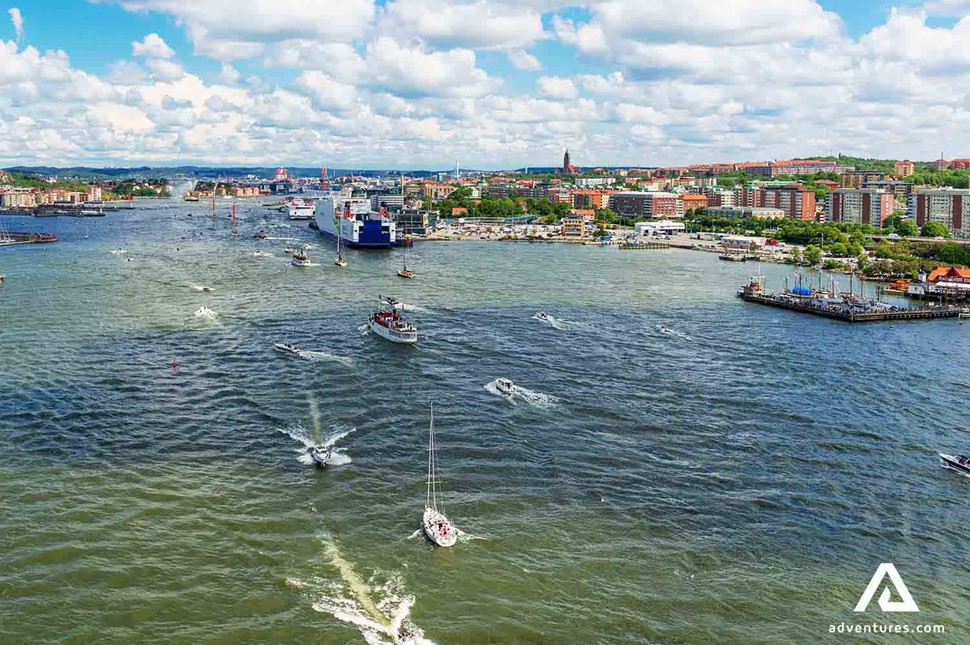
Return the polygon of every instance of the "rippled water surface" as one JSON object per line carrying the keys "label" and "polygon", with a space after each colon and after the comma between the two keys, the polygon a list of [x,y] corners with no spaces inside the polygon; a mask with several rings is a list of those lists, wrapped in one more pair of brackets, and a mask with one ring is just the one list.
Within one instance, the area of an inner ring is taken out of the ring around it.
{"label": "rippled water surface", "polygon": [[[853,326],[740,303],[733,293],[755,268],[688,251],[628,252],[583,246],[482,243],[421,243],[408,255],[418,279],[397,279],[401,251],[348,252],[349,268],[334,268],[332,243],[253,204],[240,206],[240,237],[230,239],[227,219],[205,217],[205,206],[158,203],[97,219],[3,220],[7,229],[50,229],[62,239],[56,245],[0,249],[0,395],[0,642],[150,643],[384,642],[407,632],[441,643],[655,642],[659,643],[846,642],[828,633],[828,624],[858,619],[851,610],[879,562],[895,562],[920,606],[920,619],[949,626],[948,642],[970,642],[966,632],[970,480],[939,468],[934,453],[968,451],[966,413],[970,392],[970,326],[948,321]],[[424,500],[428,400],[434,399],[447,513],[469,535],[452,550],[437,550],[415,536]],[[417,347],[397,347],[360,330],[380,293],[403,300],[422,337]],[[299,462],[303,438],[333,436],[342,464],[321,471]],[[310,270],[289,267],[284,238],[312,241]],[[488,385],[504,375],[529,391],[509,402]],[[286,340],[312,351],[300,357],[275,354],[272,345]],[[771,287],[782,284],[785,269],[765,266]],[[554,326],[533,317],[540,308],[557,319]],[[260,227],[279,239],[253,239]],[[194,315],[204,305],[215,317]]]}

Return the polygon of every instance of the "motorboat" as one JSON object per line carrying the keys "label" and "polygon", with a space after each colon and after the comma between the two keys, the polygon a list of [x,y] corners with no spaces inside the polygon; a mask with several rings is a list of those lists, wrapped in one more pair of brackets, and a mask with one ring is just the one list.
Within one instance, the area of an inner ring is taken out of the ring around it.
{"label": "motorboat", "polygon": [[289,354],[298,355],[303,351],[297,345],[289,343],[275,343],[274,347],[277,351]]}
{"label": "motorboat", "polygon": [[970,457],[962,455],[950,455],[942,453],[938,453],[941,460],[941,467],[952,469],[965,475],[970,475]]}
{"label": "motorboat", "polygon": [[328,465],[332,460],[333,457],[332,446],[319,445],[317,446],[307,446],[307,453],[313,461],[316,466],[320,467]]}
{"label": "motorboat", "polygon": [[671,329],[663,325],[657,325],[657,331],[664,335],[670,336],[674,335],[674,331]]}
{"label": "motorboat", "polygon": [[308,255],[306,245],[301,249],[293,251],[291,265],[298,267],[310,267],[312,264]]}
{"label": "motorboat", "polygon": [[284,250],[284,254],[291,255],[297,250],[293,247],[287,246]]}
{"label": "motorboat", "polygon": [[1,286],[4,282],[6,278],[6,276],[2,274],[0,274],[0,284]]}
{"label": "motorboat", "polygon": [[379,296],[379,298],[381,305],[396,309],[401,305],[400,301],[388,296]]}
{"label": "motorboat", "polygon": [[255,238],[260,239],[267,239],[269,234],[265,230],[261,230],[256,234],[254,236]]}
{"label": "motorboat", "polygon": [[370,317],[368,324],[372,331],[385,339],[395,343],[404,344],[413,344],[417,342],[417,331],[415,327],[401,317],[396,310],[389,310],[381,309]]}
{"label": "motorboat", "polygon": [[510,379],[504,378],[498,378],[495,383],[496,385],[496,389],[501,393],[507,396],[512,396],[515,392],[515,385]]}
{"label": "motorboat", "polygon": [[447,517],[437,508],[441,495],[439,489],[440,483],[437,477],[437,454],[434,433],[433,404],[432,402],[429,431],[428,470],[426,504],[422,519],[422,526],[425,536],[438,547],[450,547],[456,545],[458,532]]}
{"label": "motorboat", "polygon": [[538,311],[535,316],[538,319],[545,322],[552,322],[552,317],[547,314],[546,312],[542,311]]}

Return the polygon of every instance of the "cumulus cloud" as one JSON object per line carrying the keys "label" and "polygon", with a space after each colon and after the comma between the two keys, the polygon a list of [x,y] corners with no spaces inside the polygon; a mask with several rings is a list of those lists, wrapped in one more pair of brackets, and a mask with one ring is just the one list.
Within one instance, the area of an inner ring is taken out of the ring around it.
{"label": "cumulus cloud", "polygon": [[152,59],[167,59],[173,57],[175,53],[173,49],[156,33],[152,33],[145,36],[142,41],[132,41],[132,55]]}
{"label": "cumulus cloud", "polygon": [[555,99],[571,100],[578,97],[578,91],[573,81],[569,78],[553,77],[541,77],[538,82],[540,93],[544,96]]}
{"label": "cumulus cloud", "polygon": [[16,7],[8,8],[8,12],[15,31],[16,40],[20,43],[23,39],[24,35],[24,20],[22,15],[20,9]]}
{"label": "cumulus cloud", "polygon": [[520,49],[507,52],[507,56],[512,65],[521,70],[534,71],[542,70],[542,65],[538,58],[526,51]]}
{"label": "cumulus cloud", "polygon": [[461,47],[491,50],[522,49],[545,37],[540,12],[526,3],[508,3],[491,0],[458,1],[444,2],[437,0],[397,0],[386,5],[377,31],[398,36],[417,37],[431,44],[448,48]]}

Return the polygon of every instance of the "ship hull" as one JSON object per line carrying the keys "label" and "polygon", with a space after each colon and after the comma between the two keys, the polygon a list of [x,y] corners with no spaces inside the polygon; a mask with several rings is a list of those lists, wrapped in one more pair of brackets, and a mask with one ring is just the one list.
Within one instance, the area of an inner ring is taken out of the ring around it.
{"label": "ship hull", "polygon": [[369,213],[369,205],[366,206],[366,212],[361,210],[364,204],[357,204],[353,218],[349,219],[335,212],[334,200],[318,200],[315,221],[320,234],[336,239],[339,234],[341,246],[366,249],[387,248],[397,245],[395,223],[388,218]]}

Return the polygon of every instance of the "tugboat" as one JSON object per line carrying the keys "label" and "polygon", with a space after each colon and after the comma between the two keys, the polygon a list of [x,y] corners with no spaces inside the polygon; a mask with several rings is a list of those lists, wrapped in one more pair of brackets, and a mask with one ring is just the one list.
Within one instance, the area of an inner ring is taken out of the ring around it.
{"label": "tugboat", "polygon": [[962,474],[970,476],[970,457],[962,455],[950,455],[942,453],[938,453],[941,460],[941,467],[948,468],[954,470]]}
{"label": "tugboat", "polygon": [[305,246],[298,250],[294,250],[292,254],[291,265],[298,267],[310,267],[312,264],[308,255],[306,246]]}
{"label": "tugboat", "polygon": [[385,339],[395,343],[404,344],[413,344],[417,342],[417,331],[415,327],[401,317],[395,309],[387,310],[382,307],[370,317],[368,324],[372,331]]}

